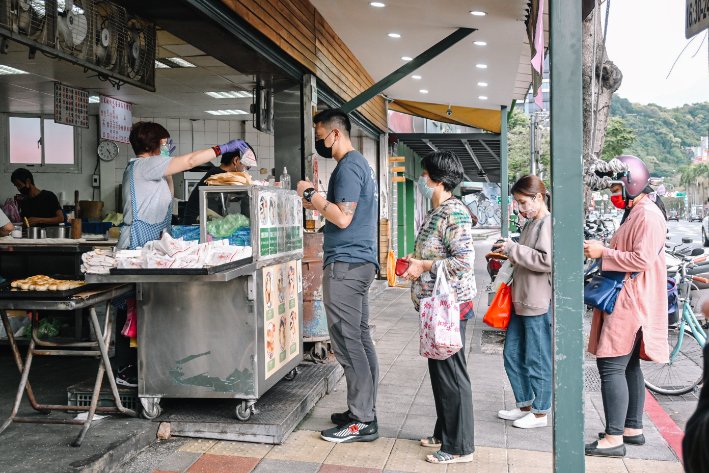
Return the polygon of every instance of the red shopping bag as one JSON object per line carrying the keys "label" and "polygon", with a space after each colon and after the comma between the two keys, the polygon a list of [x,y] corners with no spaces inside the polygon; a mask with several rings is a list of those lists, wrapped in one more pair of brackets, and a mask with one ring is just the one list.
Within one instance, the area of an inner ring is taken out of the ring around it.
{"label": "red shopping bag", "polygon": [[493,328],[503,329],[507,328],[511,316],[512,308],[511,286],[503,282],[498,289],[482,321]]}

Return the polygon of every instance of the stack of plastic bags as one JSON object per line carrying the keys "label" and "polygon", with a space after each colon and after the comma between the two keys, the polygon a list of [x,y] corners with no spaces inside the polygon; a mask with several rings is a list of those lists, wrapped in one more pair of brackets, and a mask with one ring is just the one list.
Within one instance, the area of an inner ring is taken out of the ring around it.
{"label": "stack of plastic bags", "polygon": [[143,248],[134,250],[120,250],[113,253],[109,250],[95,250],[82,256],[84,263],[82,270],[87,273],[100,274],[107,274],[112,267],[123,269],[169,269],[200,268],[217,266],[247,258],[252,257],[252,248],[248,246],[235,246],[229,245],[228,240],[219,240],[201,244],[194,241],[185,241],[181,239],[175,239],[165,232],[161,239],[148,242]]}
{"label": "stack of plastic bags", "polygon": [[116,266],[116,262],[113,251],[112,249],[96,249],[96,250],[82,254],[82,264],[81,269],[83,273],[100,274],[109,274],[110,270]]}

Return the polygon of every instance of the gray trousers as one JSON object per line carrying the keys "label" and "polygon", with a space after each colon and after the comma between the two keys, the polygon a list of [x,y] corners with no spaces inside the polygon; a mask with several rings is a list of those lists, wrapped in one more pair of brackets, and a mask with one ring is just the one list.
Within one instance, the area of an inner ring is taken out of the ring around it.
{"label": "gray trousers", "polygon": [[454,455],[466,455],[474,452],[474,420],[471,383],[467,370],[465,342],[465,330],[467,321],[463,320],[460,323],[460,332],[463,343],[463,348],[449,358],[442,360],[429,359],[428,364],[437,417],[433,436],[441,441],[442,445],[440,450],[446,453]]}
{"label": "gray trousers", "polygon": [[331,342],[337,361],[342,365],[347,383],[347,401],[351,418],[363,422],[370,422],[374,420],[379,370],[377,358],[369,327],[369,315],[368,292],[376,271],[375,265],[371,263],[352,263],[337,262],[329,264],[324,270],[323,281],[323,296]]}
{"label": "gray trousers", "polygon": [[597,365],[601,379],[601,387],[606,423],[606,434],[611,435],[622,435],[625,427],[633,429],[643,429],[643,415],[645,395],[644,377],[640,365],[640,347],[643,333],[638,331],[632,351],[628,355],[613,357],[597,358]]}

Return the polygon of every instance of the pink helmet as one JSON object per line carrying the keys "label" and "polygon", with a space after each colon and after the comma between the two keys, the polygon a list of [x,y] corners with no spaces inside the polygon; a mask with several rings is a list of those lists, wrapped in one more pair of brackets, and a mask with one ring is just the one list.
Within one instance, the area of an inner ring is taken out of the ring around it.
{"label": "pink helmet", "polygon": [[622,155],[615,158],[625,164],[627,171],[616,175],[618,180],[623,182],[625,187],[626,193],[629,198],[634,198],[641,194],[648,184],[650,179],[650,174],[644,162],[638,157],[630,155]]}

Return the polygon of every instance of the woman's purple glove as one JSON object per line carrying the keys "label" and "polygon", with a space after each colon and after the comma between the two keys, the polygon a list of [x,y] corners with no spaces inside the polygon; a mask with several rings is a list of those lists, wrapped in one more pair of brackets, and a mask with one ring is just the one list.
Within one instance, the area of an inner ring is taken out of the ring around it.
{"label": "woman's purple glove", "polygon": [[232,140],[225,144],[219,146],[222,154],[236,152],[238,151],[241,156],[246,150],[250,150],[247,144],[244,140],[236,139],[238,140]]}

